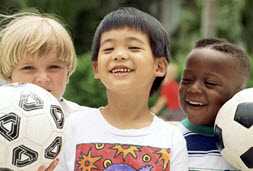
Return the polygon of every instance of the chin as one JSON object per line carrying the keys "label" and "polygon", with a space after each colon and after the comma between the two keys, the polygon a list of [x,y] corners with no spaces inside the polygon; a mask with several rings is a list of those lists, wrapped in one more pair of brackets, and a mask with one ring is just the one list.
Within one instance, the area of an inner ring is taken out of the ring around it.
{"label": "chin", "polygon": [[189,121],[194,125],[205,125],[205,122],[204,122],[198,118],[194,118],[188,117]]}

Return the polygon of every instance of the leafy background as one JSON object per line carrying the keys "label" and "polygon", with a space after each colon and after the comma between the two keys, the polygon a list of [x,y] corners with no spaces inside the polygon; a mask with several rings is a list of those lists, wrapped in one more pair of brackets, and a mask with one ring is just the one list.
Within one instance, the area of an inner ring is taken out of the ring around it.
{"label": "leafy background", "polygon": [[[204,22],[210,20],[210,18],[204,18],[205,7],[211,2],[215,4],[214,11],[215,17],[211,18],[215,23],[214,31],[209,34],[216,37],[224,38],[245,48],[252,62],[253,44],[251,43],[253,35],[253,0],[70,0],[0,0],[0,14],[11,14],[20,11],[38,11],[42,13],[47,13],[55,15],[61,19],[71,34],[75,45],[78,56],[78,65],[76,71],[71,77],[64,96],[68,99],[86,106],[97,107],[106,104],[106,97],[103,85],[98,81],[94,79],[91,67],[90,54],[90,48],[93,35],[98,24],[105,14],[121,6],[134,6],[153,15],[164,24],[169,33],[171,42],[171,50],[173,61],[178,64],[181,72],[184,64],[185,58],[193,46],[195,41],[206,36],[203,34]],[[153,104],[157,97],[157,93],[150,98],[150,105]],[[248,85],[249,87],[253,85],[252,77]]]}

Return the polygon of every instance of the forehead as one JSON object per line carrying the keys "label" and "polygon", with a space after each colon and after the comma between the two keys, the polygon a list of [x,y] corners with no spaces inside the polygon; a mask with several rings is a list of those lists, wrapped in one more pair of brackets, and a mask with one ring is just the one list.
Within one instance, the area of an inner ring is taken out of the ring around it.
{"label": "forehead", "polygon": [[149,40],[147,34],[141,31],[135,30],[137,29],[126,27],[122,27],[124,28],[120,28],[112,29],[108,31],[102,33],[101,38],[101,44],[103,44],[105,42],[122,41],[122,40],[127,41],[139,41],[141,43],[149,43]]}
{"label": "forehead", "polygon": [[192,51],[188,57],[185,68],[184,72],[184,76],[189,76],[200,79],[205,80],[210,78],[211,79],[216,79],[222,82],[226,85],[232,89],[242,85],[243,83],[243,77],[238,67],[237,60],[236,58],[231,56],[215,50],[209,49],[199,48],[201,49],[195,49]]}
{"label": "forehead", "polygon": [[229,55],[212,49],[204,48],[196,48],[198,49],[193,49],[192,51],[187,58],[186,67],[186,68],[190,68],[196,70],[198,70],[200,72],[209,72],[218,73],[226,75],[237,70],[237,66],[238,66],[236,58]]}
{"label": "forehead", "polygon": [[61,61],[57,54],[57,51],[55,50],[50,50],[50,51],[43,53],[33,53],[35,54],[26,53],[26,55],[21,59],[20,60],[21,63],[32,62],[37,62],[46,61],[48,63],[54,62],[58,62]]}

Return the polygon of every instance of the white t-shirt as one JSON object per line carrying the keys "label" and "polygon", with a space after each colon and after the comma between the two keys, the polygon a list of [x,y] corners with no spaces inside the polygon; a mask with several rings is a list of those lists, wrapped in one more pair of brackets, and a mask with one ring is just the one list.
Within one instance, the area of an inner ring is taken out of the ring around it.
{"label": "white t-shirt", "polygon": [[107,171],[128,169],[129,170],[140,170],[144,171],[153,170],[180,171],[188,171],[188,161],[185,141],[179,129],[175,126],[169,124],[155,116],[152,123],[147,127],[139,129],[118,129],[109,124],[103,117],[99,109],[91,109],[74,113],[69,117],[66,124],[65,139],[65,144],[63,152],[61,153],[60,162],[56,170],[59,171],[71,171],[88,170],[92,168],[96,170],[103,170]]}
{"label": "white t-shirt", "polygon": [[64,111],[64,115],[66,119],[70,114],[78,111],[85,110],[89,109],[89,107],[84,106],[80,106],[80,105],[71,101],[67,100],[63,98],[59,101]]}

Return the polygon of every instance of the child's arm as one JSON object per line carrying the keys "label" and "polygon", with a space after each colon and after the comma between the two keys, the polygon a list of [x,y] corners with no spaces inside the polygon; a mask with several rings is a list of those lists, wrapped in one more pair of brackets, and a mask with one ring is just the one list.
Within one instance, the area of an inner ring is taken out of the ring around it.
{"label": "child's arm", "polygon": [[45,166],[40,166],[37,171],[53,171],[56,167],[59,161],[59,159],[55,159],[55,161],[54,159],[46,169]]}
{"label": "child's arm", "polygon": [[165,97],[161,95],[160,95],[157,101],[153,107],[151,109],[152,112],[158,115],[162,108],[163,109],[166,105],[167,101],[166,97]]}

